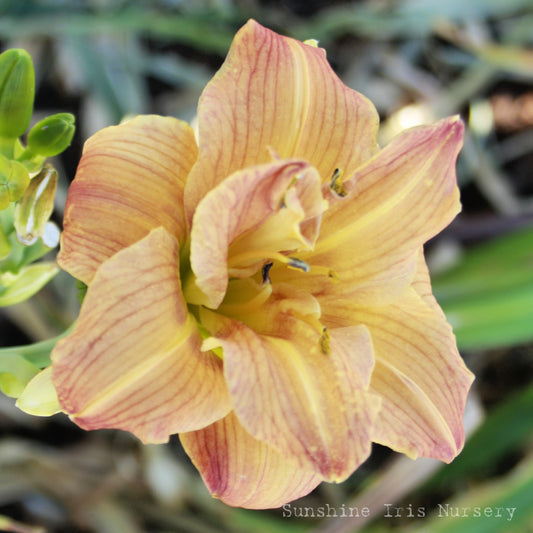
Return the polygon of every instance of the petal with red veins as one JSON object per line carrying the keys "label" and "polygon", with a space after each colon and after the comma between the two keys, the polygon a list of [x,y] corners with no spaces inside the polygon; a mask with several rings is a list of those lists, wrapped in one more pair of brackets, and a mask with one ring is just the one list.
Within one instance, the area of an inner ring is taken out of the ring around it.
{"label": "petal with red veins", "polygon": [[297,462],[301,468],[313,470],[327,481],[343,481],[366,459],[370,452],[373,423],[380,405],[379,399],[367,392],[373,365],[372,345],[367,330],[363,327],[344,328],[330,331],[326,347],[323,343],[325,339],[304,319],[295,318],[288,309],[283,313],[278,313],[275,325],[265,324],[265,329],[275,328],[276,336],[259,333],[242,322],[205,311],[202,322],[213,335],[210,345],[215,341],[223,348],[225,374],[236,414],[243,426],[251,435],[278,450],[283,456]]}
{"label": "petal with red veins", "polygon": [[370,332],[375,353],[376,364],[372,377],[370,390],[382,398],[383,404],[373,428],[372,437],[374,441],[388,446],[411,457],[426,456],[449,462],[460,452],[464,443],[463,415],[467,394],[473,378],[457,351],[454,334],[437,305],[429,304],[412,288],[408,288],[402,298],[389,306],[371,307],[359,306],[346,300],[321,301],[324,323],[336,327],[356,323],[364,324]]}
{"label": "petal with red veins", "polygon": [[[229,277],[251,276],[269,257],[268,253],[276,253],[283,250],[312,246],[317,236],[319,225],[317,221],[325,207],[321,191],[319,177],[315,170],[304,162],[288,160],[252,167],[234,174],[208,193],[198,206],[194,216],[191,234],[191,266],[195,276],[195,284],[207,297],[207,301],[194,302],[216,308],[224,298]],[[185,289],[190,302],[194,300]],[[311,226],[304,224],[310,221],[315,223]]]}
{"label": "petal with red veins", "polygon": [[347,176],[377,150],[378,114],[369,100],[344,85],[331,68],[322,49],[277,34],[250,20],[236,35],[225,62],[219,71],[206,87],[200,99],[198,114],[200,157],[187,184],[185,197],[186,209],[190,220],[196,206],[206,193],[228,176],[239,169],[269,161],[272,149],[281,158],[302,158],[318,169],[323,181],[329,181],[335,169],[341,167]]}
{"label": "petal with red veins", "polygon": [[252,437],[240,424],[233,412],[228,416],[201,430],[181,434],[180,438],[186,452],[200,472],[205,483],[212,495],[228,505],[254,509],[276,508],[288,502],[307,495],[323,480],[312,471],[300,468],[295,462],[287,459],[270,447]]}
{"label": "petal with red veins", "polygon": [[194,318],[189,314],[180,289],[177,240],[162,227],[149,233],[144,239],[117,253],[99,267],[88,290],[77,322],[72,333],[57,343],[52,355],[53,379],[61,407],[77,424],[86,429],[113,428],[131,431],[144,442],[165,442],[170,434],[202,428],[227,414],[231,407],[222,369],[222,361],[214,354],[200,352],[202,339]]}
{"label": "petal with red veins", "polygon": [[[306,263],[326,266],[336,272],[340,281],[336,284],[324,285],[323,280],[312,276],[300,277],[299,284],[317,296],[321,293],[335,293],[340,297],[351,296],[370,305],[384,305],[396,299],[412,281],[416,270],[419,250],[423,244],[447,226],[460,210],[459,192],[456,182],[455,164],[462,142],[463,125],[455,116],[433,125],[414,128],[403,133],[357,170],[356,179],[344,183],[349,192],[344,199],[335,203],[323,215],[320,236],[313,251],[299,255]],[[289,271],[282,279],[289,282]]]}
{"label": "petal with red veins", "polygon": [[61,267],[86,284],[90,283],[99,265],[120,250],[134,243],[148,234],[150,230],[160,226],[164,227],[182,243],[187,231],[183,207],[183,192],[187,176],[196,159],[197,149],[192,129],[184,122],[169,117],[149,116],[140,116],[123,124],[106,128],[93,135],[86,143],[75,177],[68,194],[60,252],[58,259]]}

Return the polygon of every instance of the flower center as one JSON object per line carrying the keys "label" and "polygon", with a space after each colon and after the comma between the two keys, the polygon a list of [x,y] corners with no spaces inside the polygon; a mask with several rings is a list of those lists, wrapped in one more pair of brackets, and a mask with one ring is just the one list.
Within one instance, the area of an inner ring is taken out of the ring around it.
{"label": "flower center", "polygon": [[[313,263],[313,250],[319,235],[322,216],[328,207],[320,177],[312,169],[302,177],[291,181],[287,188],[282,191],[273,187],[265,192],[266,198],[251,195],[260,212],[265,214],[263,219],[249,207],[239,204],[230,218],[221,217],[221,228],[198,231],[195,235],[204,239],[195,241],[191,272],[182,278],[184,295],[197,319],[216,338],[217,324],[226,323],[224,317],[242,322],[257,333],[284,338],[295,323],[310,335],[315,335],[323,354],[329,353],[329,335],[320,320],[321,312],[320,305],[312,293],[316,290],[321,291],[321,286],[338,280],[338,274],[326,266]],[[342,172],[336,170],[329,186],[339,198],[345,194],[342,182]],[[206,247],[213,234],[217,235],[210,250]],[[199,221],[204,213],[200,210],[194,221]],[[207,211],[209,203],[200,206]],[[204,261],[198,262],[201,251]]]}

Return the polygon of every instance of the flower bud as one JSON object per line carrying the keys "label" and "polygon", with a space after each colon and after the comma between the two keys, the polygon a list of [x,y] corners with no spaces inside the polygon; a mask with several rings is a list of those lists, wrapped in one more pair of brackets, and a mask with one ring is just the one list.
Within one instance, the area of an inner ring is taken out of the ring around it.
{"label": "flower bud", "polygon": [[22,244],[29,245],[35,243],[37,239],[43,235],[45,230],[46,224],[53,210],[58,177],[55,169],[49,165],[45,165],[39,174],[32,179],[23,197],[16,206],[14,223],[18,239]]}
{"label": "flower bud", "polygon": [[26,190],[30,182],[28,171],[22,164],[16,161],[11,161],[0,154],[0,210],[4,209],[8,206],[10,202],[15,202],[19,200]]}
{"label": "flower bud", "polygon": [[0,54],[0,137],[9,138],[16,138],[24,134],[29,125],[32,113],[35,88],[35,76],[32,59],[24,49],[11,49]]}
{"label": "flower bud", "polygon": [[49,157],[55,156],[65,150],[70,144],[75,131],[74,123],[75,119],[73,115],[69,113],[58,113],[42,120],[33,126],[28,134],[27,143],[29,150],[33,153],[44,156]]}

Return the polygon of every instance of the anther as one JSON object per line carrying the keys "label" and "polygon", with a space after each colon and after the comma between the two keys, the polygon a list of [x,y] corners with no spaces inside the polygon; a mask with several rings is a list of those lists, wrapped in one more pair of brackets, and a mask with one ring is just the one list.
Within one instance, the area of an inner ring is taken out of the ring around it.
{"label": "anther", "polygon": [[273,265],[273,262],[269,262],[262,267],[262,280],[263,284],[266,283],[271,283],[270,277],[269,276],[269,272]]}
{"label": "anther", "polygon": [[340,197],[346,197],[347,193],[343,186],[342,179],[343,172],[340,168],[336,168],[333,173],[330,183],[330,188],[334,193]]}
{"label": "anther", "polygon": [[329,332],[325,326],[322,331],[322,334],[320,339],[320,343],[321,351],[326,355],[330,354],[331,352],[330,340],[330,336]]}

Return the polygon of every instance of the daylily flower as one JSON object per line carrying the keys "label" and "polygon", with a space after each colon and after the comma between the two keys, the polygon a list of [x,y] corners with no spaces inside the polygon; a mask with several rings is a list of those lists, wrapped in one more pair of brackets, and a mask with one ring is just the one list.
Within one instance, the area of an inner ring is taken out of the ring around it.
{"label": "daylily flower", "polygon": [[83,429],[116,428],[132,432],[146,443],[163,443],[176,432],[211,493],[230,505],[254,508],[276,507],[308,493],[322,481],[343,482],[369,455],[373,441],[413,457],[426,456],[450,462],[464,445],[462,414],[472,377],[458,354],[451,328],[433,297],[422,245],[448,225],[461,208],[454,167],[462,142],[463,125],[457,116],[406,131],[381,150],[377,145],[378,115],[371,102],[339,81],[317,44],[282,37],[250,20],[237,34],[224,65],[204,90],[198,106],[198,145],[191,127],[173,117],[143,116],[101,131],[88,140],[68,198],[59,264],[89,287],[73,332],[58,343],[53,353],[52,380],[62,410]]}

